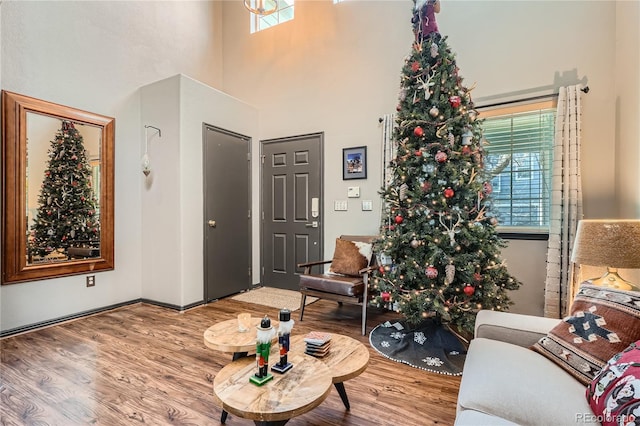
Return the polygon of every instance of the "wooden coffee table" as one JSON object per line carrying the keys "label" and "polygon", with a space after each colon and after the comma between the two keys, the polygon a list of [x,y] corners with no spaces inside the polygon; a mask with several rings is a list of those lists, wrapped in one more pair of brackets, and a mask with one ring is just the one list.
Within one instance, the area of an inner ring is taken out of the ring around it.
{"label": "wooden coffee table", "polygon": [[[367,367],[369,359],[369,352],[366,346],[354,339],[350,337],[338,334],[332,334],[331,341],[331,346],[328,354],[322,358],[317,359],[321,361],[328,367],[332,377],[332,381],[342,400],[348,411],[350,406],[344,385],[344,381],[354,378],[363,372]],[[291,337],[291,346],[290,353],[304,353],[305,349],[304,335],[295,335]]]}
{"label": "wooden coffee table", "polygon": [[[319,405],[330,393],[333,376],[326,364],[299,351],[289,353],[288,359],[293,365],[292,369],[283,374],[272,372],[274,379],[259,387],[248,380],[257,371],[256,362],[252,356],[238,359],[223,368],[214,378],[213,389],[214,397],[224,410],[240,417],[253,420],[257,426],[283,426],[289,419],[307,412]],[[279,360],[278,346],[274,345],[271,349],[269,361],[271,366]]]}

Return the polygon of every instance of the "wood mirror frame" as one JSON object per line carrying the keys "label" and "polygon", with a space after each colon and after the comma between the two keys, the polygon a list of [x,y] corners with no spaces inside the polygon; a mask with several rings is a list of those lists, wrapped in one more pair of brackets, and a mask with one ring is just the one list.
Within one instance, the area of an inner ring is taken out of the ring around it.
{"label": "wood mirror frame", "polygon": [[[2,285],[10,284],[114,269],[114,135],[115,119],[65,106],[2,90],[2,201]],[[27,204],[27,115],[30,113],[98,128],[101,133],[99,149],[99,196],[97,200],[99,208],[99,253],[93,257],[70,258],[57,262],[36,263],[28,261],[27,249],[28,221],[25,211]]]}

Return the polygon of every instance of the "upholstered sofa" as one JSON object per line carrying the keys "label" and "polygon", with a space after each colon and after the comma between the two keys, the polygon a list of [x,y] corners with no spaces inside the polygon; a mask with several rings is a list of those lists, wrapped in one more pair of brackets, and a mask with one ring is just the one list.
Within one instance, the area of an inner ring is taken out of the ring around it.
{"label": "upholstered sofa", "polygon": [[553,362],[529,348],[562,320],[491,311],[480,311],[477,316],[474,339],[470,343],[463,373],[458,399],[455,426],[471,425],[598,425],[585,396],[585,386]]}

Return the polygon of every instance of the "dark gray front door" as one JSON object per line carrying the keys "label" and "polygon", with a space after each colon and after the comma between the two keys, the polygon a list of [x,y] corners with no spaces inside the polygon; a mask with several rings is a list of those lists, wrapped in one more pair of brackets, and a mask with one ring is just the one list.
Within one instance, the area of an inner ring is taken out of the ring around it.
{"label": "dark gray front door", "polygon": [[323,141],[323,133],[263,141],[261,143],[262,175],[262,267],[261,283],[266,286],[297,290],[299,286],[299,271],[295,265],[312,260],[320,260],[322,253],[322,215],[323,211],[322,190],[322,181],[323,167],[322,163]]}
{"label": "dark gray front door", "polygon": [[204,180],[204,276],[205,282],[204,297],[206,302],[246,290],[251,287],[251,283],[250,180],[250,138],[204,124],[203,128],[204,160],[203,168]]}

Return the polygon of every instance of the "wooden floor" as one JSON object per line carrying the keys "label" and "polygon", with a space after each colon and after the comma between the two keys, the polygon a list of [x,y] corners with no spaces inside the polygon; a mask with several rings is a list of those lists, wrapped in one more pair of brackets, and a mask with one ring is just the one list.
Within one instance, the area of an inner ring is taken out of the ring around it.
{"label": "wooden floor", "polygon": [[[219,425],[221,410],[213,403],[212,382],[217,372],[230,361],[231,355],[206,348],[203,343],[203,331],[218,321],[235,318],[238,312],[246,311],[258,316],[277,317],[277,309],[227,299],[181,313],[152,305],[136,304],[55,326],[1,340],[0,389],[0,425]],[[312,329],[322,329],[351,336],[363,342],[370,349],[370,364],[363,374],[345,383],[352,410],[346,411],[335,389],[319,407],[289,421],[288,425],[409,425],[452,424],[455,417],[455,406],[460,378],[434,374],[386,359],[369,346],[368,338],[360,335],[359,306],[339,306],[333,302],[321,300],[306,307],[303,323],[298,321],[298,311],[294,312],[295,325],[292,333],[305,333]],[[396,318],[395,313],[373,313],[369,317],[369,329],[386,320]],[[229,414],[226,425],[253,425],[251,421]]]}

